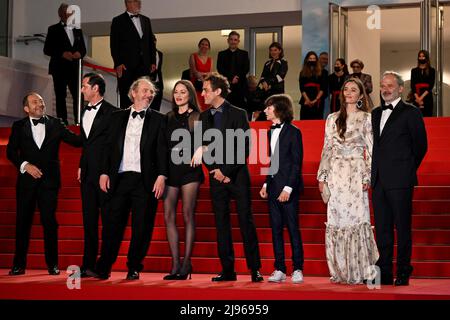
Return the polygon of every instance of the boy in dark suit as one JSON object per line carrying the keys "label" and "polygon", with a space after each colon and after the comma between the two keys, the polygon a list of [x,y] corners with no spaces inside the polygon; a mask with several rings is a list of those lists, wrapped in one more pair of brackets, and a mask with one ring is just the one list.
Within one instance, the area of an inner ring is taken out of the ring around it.
{"label": "boy in dark suit", "polygon": [[427,136],[421,111],[412,105],[402,102],[401,95],[404,89],[404,81],[398,73],[392,71],[384,72],[381,82],[381,94],[385,104],[373,110],[372,115],[372,124],[374,139],[372,158],[372,171],[371,182],[373,190],[372,195],[376,232],[376,240],[380,255],[377,265],[381,271],[381,284],[392,285],[393,280],[394,225],[397,231],[397,277],[394,284],[398,286],[408,285],[413,268],[411,264],[412,244],[412,203],[414,186],[418,185],[417,171],[427,151]]}
{"label": "boy in dark suit", "polygon": [[303,187],[302,175],[301,175],[303,155],[302,138],[300,130],[292,124],[293,116],[292,100],[288,95],[280,94],[269,97],[265,103],[266,107],[264,111],[268,120],[272,121],[269,137],[271,161],[269,173],[265,183],[260,191],[260,197],[268,199],[275,259],[275,270],[269,278],[269,282],[281,282],[286,280],[286,270],[283,233],[283,226],[287,225],[291,241],[293,264],[292,283],[303,283],[303,268],[304,258],[302,241],[298,221],[298,209],[299,193]]}
{"label": "boy in dark suit", "polygon": [[59,275],[58,262],[57,225],[56,216],[57,199],[60,183],[59,149],[61,140],[74,146],[81,146],[81,138],[70,131],[66,127],[59,119],[45,115],[45,103],[39,94],[33,92],[26,95],[23,100],[24,110],[29,116],[21,120],[14,122],[7,147],[7,157],[16,167],[19,171],[17,180],[16,193],[17,216],[16,221],[16,248],[13,265],[9,275],[20,275],[25,273],[26,263],[26,257],[28,249],[31,228],[36,204],[39,208],[44,232],[45,259],[50,275]]}

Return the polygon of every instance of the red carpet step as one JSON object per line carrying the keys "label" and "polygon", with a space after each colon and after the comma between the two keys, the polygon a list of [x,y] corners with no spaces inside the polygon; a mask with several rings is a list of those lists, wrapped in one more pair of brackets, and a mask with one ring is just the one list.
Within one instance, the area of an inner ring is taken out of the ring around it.
{"label": "red carpet step", "polygon": [[[415,188],[413,208],[413,264],[415,277],[436,278],[450,278],[450,147],[450,117],[437,119],[425,119],[428,136],[429,150],[419,170],[419,186]],[[306,188],[300,199],[299,219],[305,250],[305,275],[328,277],[328,270],[325,259],[324,239],[326,216],[326,206],[322,203],[317,187],[316,175],[319,164],[324,134],[324,121],[301,121],[295,123],[302,130],[304,147],[303,176]],[[80,150],[63,144],[60,151],[61,165],[63,176],[58,207],[60,266],[64,268],[69,265],[81,263],[83,244],[83,234],[79,185],[76,179]],[[17,171],[6,158],[6,145],[11,129],[0,128],[0,268],[10,268],[14,251],[15,223],[15,187]],[[193,259],[194,273],[214,273],[220,271],[220,265],[216,249],[216,233],[207,180],[201,188],[196,214],[196,242]],[[266,201],[260,200],[259,191],[265,179],[261,174],[261,164],[249,164],[252,181],[252,204],[260,245],[264,274],[273,272],[273,256],[270,225]],[[159,203],[152,243],[145,261],[145,272],[167,272],[170,268],[171,260],[166,237],[162,203]],[[28,268],[45,268],[43,249],[43,236],[38,213],[34,216],[34,225],[32,229]],[[236,269],[239,273],[247,273],[247,271],[236,214],[232,213],[233,237],[235,241]],[[127,227],[119,258],[113,270],[126,270],[126,255],[132,230]],[[179,213],[177,219],[181,241],[184,237],[183,218]],[[268,122],[252,123],[254,129],[267,129]],[[287,257],[291,256],[287,231],[285,234]],[[233,213],[235,206],[233,202],[231,207]],[[185,247],[181,242],[181,251]],[[254,140],[255,152],[257,144]]]}

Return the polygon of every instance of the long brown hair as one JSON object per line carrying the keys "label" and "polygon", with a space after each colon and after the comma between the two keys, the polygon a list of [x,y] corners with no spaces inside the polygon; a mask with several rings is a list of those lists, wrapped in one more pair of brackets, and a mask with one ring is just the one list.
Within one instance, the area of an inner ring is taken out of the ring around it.
{"label": "long brown hair", "polygon": [[[430,71],[431,65],[429,52],[426,50],[420,50],[418,53],[418,59],[421,53],[424,55],[426,62],[426,67],[424,68],[425,72],[425,73],[428,77]],[[418,63],[417,67],[419,67],[421,65]]]}
{"label": "long brown hair", "polygon": [[347,128],[347,122],[346,124],[347,116],[347,112],[346,107],[347,105],[345,101],[344,93],[344,89],[347,83],[351,82],[355,83],[358,87],[362,98],[360,99],[362,103],[361,108],[358,109],[365,112],[369,112],[370,108],[368,102],[368,98],[364,86],[362,82],[359,78],[351,77],[345,81],[341,89],[340,96],[340,109],[338,117],[336,120],[336,124],[339,137],[345,140],[345,135]]}
{"label": "long brown hair", "polygon": [[[314,51],[309,51],[306,55],[303,62],[303,66],[301,71],[300,73],[300,77],[304,77],[309,78],[314,77],[312,76],[320,77],[322,73],[322,68],[319,59],[317,55]],[[308,64],[308,60],[310,56],[315,56],[316,60],[316,65],[311,69]]]}

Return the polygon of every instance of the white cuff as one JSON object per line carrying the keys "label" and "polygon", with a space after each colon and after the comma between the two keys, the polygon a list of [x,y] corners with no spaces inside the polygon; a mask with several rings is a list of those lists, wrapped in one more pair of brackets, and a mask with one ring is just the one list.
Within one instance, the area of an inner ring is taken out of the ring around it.
{"label": "white cuff", "polygon": [[267,188],[267,183],[264,183],[262,188],[268,189]]}
{"label": "white cuff", "polygon": [[20,169],[20,173],[22,174],[26,173],[25,169],[23,168],[28,164],[30,163],[26,161],[25,161],[21,164]]}
{"label": "white cuff", "polygon": [[276,76],[276,77],[279,83],[283,82],[285,80],[279,75]]}
{"label": "white cuff", "polygon": [[283,189],[283,191],[287,192],[287,193],[291,194],[293,190],[291,187],[287,186],[286,185]]}

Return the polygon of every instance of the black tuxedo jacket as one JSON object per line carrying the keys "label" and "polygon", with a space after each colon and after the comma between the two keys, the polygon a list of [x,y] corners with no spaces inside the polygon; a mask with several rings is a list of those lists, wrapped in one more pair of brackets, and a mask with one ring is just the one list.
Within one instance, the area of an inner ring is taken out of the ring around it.
{"label": "black tuxedo jacket", "polygon": [[51,57],[49,65],[49,74],[57,74],[55,73],[64,74],[65,72],[72,71],[78,68],[78,60],[70,61],[67,60],[62,57],[63,53],[67,51],[74,53],[78,51],[81,55],[82,59],[86,54],[86,49],[82,31],[81,29],[73,29],[74,39],[74,45],[72,46],[63,25],[60,22],[49,27],[48,30],[46,40],[44,46],[44,54]]}
{"label": "black tuxedo jacket", "polygon": [[[158,55],[159,59],[159,60],[156,71],[150,74],[150,77],[151,79],[155,84],[160,92],[162,93],[163,89],[164,89],[163,78],[162,70],[163,58],[163,54],[161,51],[157,50],[156,51]],[[155,83],[157,76],[159,81],[157,83],[156,81]]]}
{"label": "black tuxedo jacket", "polygon": [[420,110],[412,105],[400,101],[392,112],[380,136],[380,124],[382,112],[382,108],[378,107],[372,111],[372,123],[374,139],[372,158],[372,169],[371,182],[373,188],[379,182],[385,189],[391,189],[410,188],[418,184],[417,175],[417,171],[427,151],[427,136],[423,119]]}
{"label": "black tuxedo jacket", "polygon": [[45,132],[45,138],[40,150],[33,139],[30,119],[27,117],[21,120],[14,122],[7,147],[7,158],[19,169],[23,162],[26,161],[36,166],[42,171],[43,175],[41,179],[35,179],[27,173],[23,174],[19,171],[17,185],[18,188],[33,188],[39,183],[43,186],[50,188],[60,188],[60,172],[59,149],[61,140],[76,147],[82,146],[81,137],[76,135],[68,129],[59,119],[46,115]]}
{"label": "black tuxedo jacket", "polygon": [[[101,156],[104,152],[104,149],[108,135],[108,131],[112,113],[118,109],[106,101],[104,99],[94,119],[90,132],[89,137],[87,137],[84,128],[83,122],[81,122],[81,135],[83,144],[83,148],[80,160],[81,176],[82,181],[88,180],[97,184],[99,180],[100,170]],[[83,112],[81,119],[83,119],[84,111]]]}
{"label": "black tuxedo jacket", "polygon": [[[224,76],[229,80],[231,86],[234,87],[236,86],[231,84],[232,79],[236,76],[240,77],[237,87],[245,89],[247,86],[247,81],[246,76],[249,71],[249,59],[248,52],[244,50],[238,49],[233,53],[230,49],[225,49],[227,50],[220,51],[218,55],[217,66],[217,71]],[[232,64],[233,60],[232,55],[234,54],[236,55],[234,67]]]}
{"label": "black tuxedo jacket", "polygon": [[110,45],[111,53],[114,63],[114,67],[124,64],[127,69],[134,69],[141,64],[150,71],[150,66],[156,62],[156,49],[153,39],[153,35],[150,18],[139,14],[139,17],[143,33],[143,37],[141,39],[137,30],[128,13],[126,12],[112,19],[110,39]]}
{"label": "black tuxedo jacket", "polygon": [[[146,190],[151,194],[155,180],[160,175],[168,176],[168,166],[167,147],[162,134],[166,127],[166,118],[158,112],[148,108],[145,117],[140,143],[140,152],[141,172]],[[113,193],[117,185],[120,165],[123,157],[126,131],[131,110],[131,108],[124,110],[114,111],[111,117],[107,142],[103,155],[102,160],[101,174],[107,174],[110,178],[110,189]]]}
{"label": "black tuxedo jacket", "polygon": [[[250,152],[250,139],[249,124],[247,118],[247,113],[243,110],[232,105],[226,100],[223,106],[222,127],[220,128],[223,138],[222,150],[223,160],[216,163],[210,163],[204,162],[209,171],[216,169],[220,169],[225,176],[230,178],[233,182],[249,184],[249,174],[246,162]],[[246,140],[234,138],[234,147],[230,146],[227,149],[226,129],[231,129],[236,130],[241,129],[248,134]],[[203,138],[206,130],[214,128],[214,119],[209,109],[201,113],[200,120],[202,123]],[[203,145],[207,146],[214,141],[203,140]],[[212,152],[213,147],[208,149],[208,153]],[[233,154],[229,154],[231,150],[233,150]],[[244,156],[244,161],[241,161]]]}
{"label": "black tuxedo jacket", "polygon": [[268,133],[269,154],[271,155],[270,171],[266,178],[267,190],[272,190],[274,191],[269,193],[269,196],[277,198],[280,194],[285,186],[291,187],[295,193],[303,189],[302,169],[303,155],[302,135],[300,130],[291,123],[285,123],[282,128],[277,142],[274,154],[271,153],[270,143],[271,139],[271,129]]}

